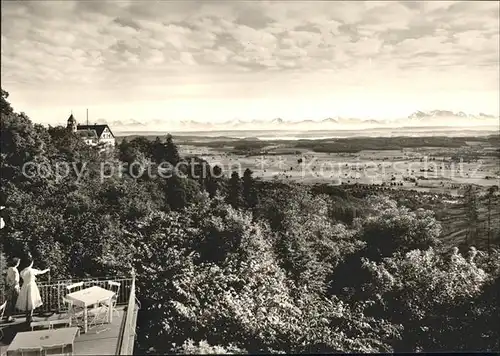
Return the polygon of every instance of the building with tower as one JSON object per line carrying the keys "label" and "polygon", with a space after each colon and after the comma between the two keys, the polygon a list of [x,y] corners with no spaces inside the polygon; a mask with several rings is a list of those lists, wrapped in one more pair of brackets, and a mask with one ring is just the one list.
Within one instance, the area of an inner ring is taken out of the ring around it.
{"label": "building with tower", "polygon": [[111,130],[108,125],[104,124],[97,124],[89,125],[88,123],[85,125],[79,125],[73,115],[72,113],[67,121],[67,128],[82,138],[87,145],[94,146],[100,145],[105,146],[115,146],[115,138]]}

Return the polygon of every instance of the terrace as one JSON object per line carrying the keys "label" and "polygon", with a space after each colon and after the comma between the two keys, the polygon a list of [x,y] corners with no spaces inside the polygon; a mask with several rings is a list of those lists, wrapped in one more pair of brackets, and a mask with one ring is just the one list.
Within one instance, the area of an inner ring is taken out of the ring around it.
{"label": "terrace", "polygon": [[[82,327],[73,344],[72,355],[128,355],[133,354],[136,321],[139,308],[135,293],[135,275],[133,271],[131,278],[113,278],[83,279],[77,280],[73,279],[62,280],[38,285],[44,305],[35,311],[33,322],[63,320],[68,318],[68,311],[63,301],[63,296],[68,294],[66,287],[77,282],[83,282],[83,289],[96,286],[106,289],[109,288],[108,281],[120,282],[120,288],[117,294],[116,309],[113,313],[111,322],[92,327],[85,333]],[[7,324],[2,320],[0,324],[0,328],[3,332],[3,337],[0,331],[0,355],[7,355],[7,350],[18,332],[31,331],[31,327],[26,323],[23,315],[16,315],[16,321]]]}

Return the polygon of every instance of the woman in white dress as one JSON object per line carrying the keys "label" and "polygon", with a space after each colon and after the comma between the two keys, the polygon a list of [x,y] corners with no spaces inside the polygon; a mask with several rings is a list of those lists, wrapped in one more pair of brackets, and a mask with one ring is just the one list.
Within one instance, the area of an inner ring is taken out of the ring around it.
{"label": "woman in white dress", "polygon": [[43,304],[38,287],[36,283],[36,276],[47,273],[50,269],[40,270],[33,268],[33,260],[25,269],[20,272],[20,277],[22,278],[23,282],[22,286],[20,290],[18,300],[17,298],[16,308],[26,313],[26,322],[30,323],[32,321],[32,317],[34,309],[41,306]]}

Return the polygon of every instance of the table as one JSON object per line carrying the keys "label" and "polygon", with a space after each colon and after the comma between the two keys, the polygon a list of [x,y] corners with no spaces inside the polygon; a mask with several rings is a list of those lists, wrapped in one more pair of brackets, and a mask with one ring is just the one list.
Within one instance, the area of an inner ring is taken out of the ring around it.
{"label": "table", "polygon": [[41,348],[42,346],[61,345],[66,345],[66,347],[70,346],[72,352],[75,339],[79,332],[79,328],[72,327],[70,328],[50,329],[37,331],[21,332],[17,333],[7,350],[7,356],[14,356],[20,355],[19,349],[24,348]]}
{"label": "table", "polygon": [[88,307],[94,305],[98,304],[104,301],[108,301],[108,322],[111,323],[112,321],[112,311],[111,302],[115,292],[96,286],[94,286],[75,292],[66,295],[66,299],[72,300],[75,305],[83,306],[84,310],[84,332],[86,333],[88,330],[88,323],[87,325],[88,317]]}

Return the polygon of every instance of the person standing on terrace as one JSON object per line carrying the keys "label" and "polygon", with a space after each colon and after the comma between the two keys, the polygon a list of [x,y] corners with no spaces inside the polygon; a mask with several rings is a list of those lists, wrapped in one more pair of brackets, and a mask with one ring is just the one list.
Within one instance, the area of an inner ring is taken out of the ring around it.
{"label": "person standing on terrace", "polygon": [[20,290],[19,281],[20,283],[20,275],[18,269],[20,262],[20,258],[14,257],[11,262],[10,266],[7,270],[6,277],[6,296],[7,304],[5,312],[5,317],[7,322],[11,322],[15,320],[12,316],[15,310],[16,301],[17,301]]}
{"label": "person standing on terrace", "polygon": [[38,287],[36,283],[36,276],[47,273],[50,269],[40,270],[33,268],[33,261],[30,255],[29,260],[29,265],[19,273],[23,281],[23,284],[20,290],[18,300],[17,298],[16,308],[20,310],[25,312],[26,318],[26,322],[29,323],[32,321],[33,315],[34,310],[39,307],[43,304]]}

